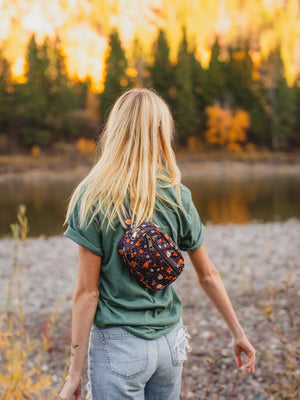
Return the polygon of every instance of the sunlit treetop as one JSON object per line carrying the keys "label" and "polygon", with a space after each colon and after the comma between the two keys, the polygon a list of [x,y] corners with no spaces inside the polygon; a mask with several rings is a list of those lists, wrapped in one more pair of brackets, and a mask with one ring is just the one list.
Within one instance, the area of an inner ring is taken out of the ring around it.
{"label": "sunlit treetop", "polygon": [[224,57],[226,57],[226,46],[234,43],[241,39],[248,39],[252,53],[257,58],[263,59],[280,44],[287,80],[291,85],[299,72],[300,58],[300,6],[298,0],[248,0],[243,2],[236,0],[96,0],[12,0],[1,0],[0,5],[1,26],[0,31],[0,43],[5,55],[12,64],[12,75],[19,80],[24,80],[24,59],[26,46],[31,35],[35,33],[38,41],[42,41],[45,36],[54,37],[57,33],[61,38],[63,49],[66,56],[69,75],[82,79],[88,75],[92,78],[95,89],[100,90],[103,72],[103,60],[107,46],[107,39],[112,28],[118,28],[122,42],[130,61],[133,40],[138,37],[145,58],[151,61],[152,45],[157,35],[158,29],[164,29],[170,46],[170,60],[175,63],[182,32],[182,27],[185,26],[189,46],[196,49],[197,57],[205,68],[209,63],[211,46],[218,34]]}

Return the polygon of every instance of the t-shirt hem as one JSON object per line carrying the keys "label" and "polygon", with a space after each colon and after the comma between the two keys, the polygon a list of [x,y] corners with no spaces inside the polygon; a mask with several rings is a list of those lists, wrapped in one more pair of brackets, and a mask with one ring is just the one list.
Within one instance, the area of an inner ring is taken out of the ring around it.
{"label": "t-shirt hem", "polygon": [[151,335],[143,334],[137,329],[138,327],[130,326],[122,326],[125,330],[134,335],[140,338],[148,340],[154,340],[159,338],[165,335],[171,331],[179,322],[181,318],[181,316],[180,316],[177,321],[170,325],[166,328],[161,330],[158,330],[154,333],[149,334]]}

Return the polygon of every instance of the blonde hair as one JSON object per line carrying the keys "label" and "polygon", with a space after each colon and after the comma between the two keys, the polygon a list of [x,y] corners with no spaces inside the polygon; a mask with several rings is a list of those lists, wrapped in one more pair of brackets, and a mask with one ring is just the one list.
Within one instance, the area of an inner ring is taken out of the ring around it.
{"label": "blonde hair", "polygon": [[[106,124],[98,144],[100,157],[89,173],[76,188],[70,199],[64,224],[66,224],[71,213],[80,199],[80,204],[78,216],[79,224],[81,228],[88,226],[99,211],[107,218],[108,226],[114,227],[113,221],[117,217],[123,226],[125,226],[126,212],[124,202],[127,196],[129,200],[131,216],[136,226],[143,222],[152,220],[156,197],[172,204],[180,205],[179,185],[181,177],[171,145],[174,129],[173,119],[166,103],[152,90],[142,88],[129,90],[119,97],[111,110]],[[164,182],[161,186],[170,187],[175,186],[178,203],[173,203],[158,193],[157,188],[157,178]],[[93,211],[88,224],[87,220],[91,211]]]}

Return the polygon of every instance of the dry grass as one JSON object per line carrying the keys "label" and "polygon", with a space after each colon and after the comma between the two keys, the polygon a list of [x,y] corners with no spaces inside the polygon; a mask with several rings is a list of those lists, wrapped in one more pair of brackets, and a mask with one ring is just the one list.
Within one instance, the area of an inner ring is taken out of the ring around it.
{"label": "dry grass", "polygon": [[32,337],[26,328],[25,321],[25,316],[22,309],[22,267],[24,263],[25,256],[24,249],[24,243],[27,238],[28,229],[28,225],[25,206],[20,205],[17,217],[18,222],[11,225],[13,236],[15,241],[15,245],[13,257],[13,267],[9,278],[7,282],[7,296],[6,305],[0,314],[0,357],[1,361],[0,372],[0,388],[1,398],[8,400],[18,400],[48,398],[44,396],[54,395],[51,385],[51,374],[43,372],[43,365],[48,362],[49,356],[49,350],[53,344],[53,330],[57,313],[53,314],[47,322],[45,330],[41,332],[40,337]]}

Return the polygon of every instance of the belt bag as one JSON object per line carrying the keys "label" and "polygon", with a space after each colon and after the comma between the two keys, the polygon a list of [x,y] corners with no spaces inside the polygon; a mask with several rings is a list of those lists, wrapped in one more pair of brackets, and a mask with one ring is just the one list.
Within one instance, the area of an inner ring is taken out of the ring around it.
{"label": "belt bag", "polygon": [[136,228],[131,226],[131,220],[126,220],[126,227],[124,235],[122,236],[117,245],[118,251],[124,263],[130,270],[142,287],[155,291],[161,290],[165,288],[175,281],[182,272],[184,267],[184,261],[182,253],[175,242],[168,235],[165,231],[155,224],[151,222],[144,222]]}

